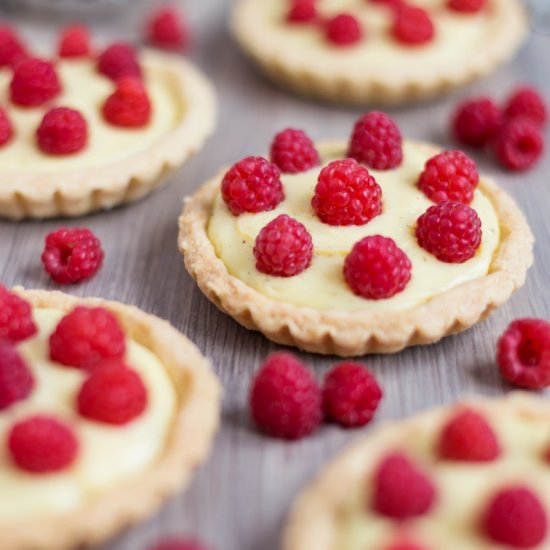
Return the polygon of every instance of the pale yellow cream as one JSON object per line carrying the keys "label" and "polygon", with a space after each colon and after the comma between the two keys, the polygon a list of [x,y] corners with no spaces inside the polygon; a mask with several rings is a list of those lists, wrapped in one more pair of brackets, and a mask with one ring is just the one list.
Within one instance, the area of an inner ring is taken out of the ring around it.
{"label": "pale yellow cream", "polygon": [[[207,231],[218,255],[230,273],[269,298],[283,302],[322,309],[385,311],[412,308],[449,289],[487,274],[500,238],[499,223],[494,209],[488,198],[478,189],[471,205],[477,212],[482,222],[483,239],[475,257],[462,264],[443,263],[418,246],[414,233],[417,218],[433,203],[417,188],[416,183],[427,159],[434,153],[410,141],[404,144],[404,160],[399,168],[387,171],[369,170],[382,188],[383,213],[363,226],[338,227],[322,223],[312,211],[311,202],[320,166],[303,174],[282,176],[286,198],[275,210],[263,213],[233,216],[223,201],[221,194],[217,195]],[[353,245],[364,237],[376,234],[393,238],[397,244],[409,257],[413,266],[411,279],[404,291],[389,299],[379,300],[367,300],[352,294],[343,277],[343,262]],[[314,246],[314,258],[311,266],[299,275],[287,278],[264,275],[256,270],[253,248],[256,237],[267,223],[284,212],[302,222],[312,235]],[[345,157],[345,150],[338,146],[325,146],[320,149],[324,165],[333,160]]]}
{"label": "pale yellow cream", "polygon": [[[38,515],[70,512],[121,482],[139,474],[157,459],[164,447],[173,422],[177,403],[176,391],[164,366],[154,354],[133,340],[127,340],[126,363],[139,373],[148,391],[148,406],[144,413],[124,426],[113,426],[87,420],[79,416],[75,408],[75,399],[86,376],[81,370],[62,366],[48,360],[48,338],[64,313],[51,309],[35,309],[34,316],[39,328],[39,334],[21,344],[17,347],[35,376],[35,388],[29,397],[0,412],[0,516],[0,523],[34,517]],[[8,432],[13,423],[34,414],[52,415],[74,427],[80,446],[78,458],[71,467],[58,473],[42,475],[33,475],[17,469],[11,461],[5,445]]]}

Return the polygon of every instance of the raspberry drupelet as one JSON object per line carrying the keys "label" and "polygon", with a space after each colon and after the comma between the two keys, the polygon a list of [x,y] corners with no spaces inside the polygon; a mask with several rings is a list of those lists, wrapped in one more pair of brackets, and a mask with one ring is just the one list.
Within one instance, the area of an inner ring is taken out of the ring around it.
{"label": "raspberry drupelet", "polygon": [[427,11],[421,8],[404,4],[395,11],[395,17],[392,29],[393,36],[397,41],[409,46],[418,46],[429,42],[434,38],[435,32],[434,25]]}
{"label": "raspberry drupelet", "polygon": [[542,127],[546,124],[548,117],[546,102],[542,96],[535,88],[528,86],[523,86],[515,91],[508,100],[505,109],[505,115],[508,119],[521,118],[529,119],[534,123]]}
{"label": "raspberry drupelet", "polygon": [[171,50],[178,50],[187,47],[189,43],[189,29],[183,15],[172,6],[164,6],[152,13],[148,22],[146,32],[148,41],[152,44],[158,47]]}
{"label": "raspberry drupelet", "polygon": [[19,401],[24,399],[29,396],[33,389],[35,384],[35,380],[33,375],[28,366],[12,344],[5,340],[0,340],[0,411]]}
{"label": "raspberry drupelet", "polygon": [[317,20],[318,16],[316,4],[316,0],[293,0],[286,16],[286,21],[290,23],[296,23],[300,24],[313,22]]}
{"label": "raspberry drupelet", "polygon": [[145,87],[141,81],[133,77],[125,77],[117,80],[115,92],[106,99],[102,109],[105,120],[114,125],[127,128],[140,128],[145,126],[149,123],[152,113],[152,106]]}
{"label": "raspberry drupelet", "polygon": [[502,123],[503,115],[501,108],[489,97],[481,97],[465,101],[458,105],[452,120],[452,128],[454,135],[459,142],[474,147],[482,147],[488,145],[495,137]]}
{"label": "raspberry drupelet", "polygon": [[539,160],[543,153],[545,145],[543,136],[538,126],[529,119],[523,118],[515,118],[504,124],[497,135],[494,145],[495,155],[502,166],[512,171],[522,171],[532,168]]}
{"label": "raspberry drupelet", "polygon": [[98,59],[98,69],[100,73],[116,81],[124,77],[128,77],[140,79],[142,75],[141,67],[138,61],[136,50],[129,44],[122,42],[117,42],[106,48],[101,54]]}
{"label": "raspberry drupelet", "polygon": [[36,107],[48,102],[55,98],[61,91],[62,87],[55,68],[53,64],[47,61],[35,58],[29,58],[22,61],[15,66],[10,86],[10,91],[11,99],[15,104],[26,107]]}
{"label": "raspberry drupelet", "polygon": [[0,340],[6,340],[9,342],[16,343],[24,340],[36,334],[37,328],[33,318],[31,305],[25,300],[0,284]]}
{"label": "raspberry drupelet", "polygon": [[9,117],[4,109],[0,107],[0,147],[2,147],[11,141],[14,133],[13,126]]}
{"label": "raspberry drupelet", "polygon": [[57,107],[48,111],[44,116],[36,133],[37,143],[42,152],[52,155],[67,155],[77,153],[86,147],[88,139],[88,128],[87,121],[79,111],[64,107]]}
{"label": "raspberry drupelet", "polygon": [[351,14],[343,13],[330,18],[325,24],[325,32],[327,40],[332,44],[339,47],[344,47],[353,45],[361,41],[364,37],[364,31],[358,19]]}
{"label": "raspberry drupelet", "polygon": [[79,24],[72,24],[63,29],[59,39],[58,51],[61,58],[72,58],[87,57],[91,55],[91,38],[89,30],[85,25]]}
{"label": "raspberry drupelet", "polygon": [[320,164],[320,158],[314,144],[304,131],[297,129],[288,128],[277,134],[272,142],[270,156],[273,163],[284,173],[288,173],[292,174],[304,172]]}

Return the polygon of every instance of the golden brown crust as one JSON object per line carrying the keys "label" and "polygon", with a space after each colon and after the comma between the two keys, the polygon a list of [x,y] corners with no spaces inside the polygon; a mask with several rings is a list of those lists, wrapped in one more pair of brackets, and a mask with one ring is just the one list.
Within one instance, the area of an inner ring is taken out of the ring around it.
{"label": "golden brown crust", "polygon": [[528,224],[511,197],[489,180],[483,179],[479,187],[494,206],[500,223],[501,241],[495,253],[488,275],[465,283],[441,294],[424,304],[406,311],[372,312],[355,311],[352,315],[345,311],[316,309],[279,302],[266,297],[230,274],[223,262],[219,259],[207,234],[207,225],[223,172],[204,185],[191,197],[186,200],[184,210],[179,222],[180,229],[178,242],[187,270],[204,294],[220,309],[230,315],[246,328],[260,331],[269,339],[280,344],[294,346],[310,352],[343,356],[357,356],[369,353],[392,353],[413,345],[433,343],[447,335],[465,330],[489,315],[491,311],[506,301],[514,291],[523,285],[527,271],[532,262],[532,249],[533,239]]}
{"label": "golden brown crust", "polygon": [[170,438],[163,453],[154,465],[137,477],[124,482],[70,514],[27,520],[22,523],[0,524],[2,550],[65,550],[85,544],[98,543],[153,513],[169,496],[186,486],[194,469],[206,459],[219,423],[220,407],[220,386],[207,361],[190,341],[167,322],[144,312],[135,307],[95,298],[77,298],[58,292],[15,289],[35,307],[51,307],[68,312],[77,305],[103,306],[115,314],[130,337],[152,351],[166,367],[178,391],[180,404]]}
{"label": "golden brown crust", "polygon": [[174,129],[160,139],[147,151],[96,169],[76,170],[59,173],[18,173],[0,174],[0,216],[16,220],[26,218],[73,217],[135,201],[145,196],[164,183],[170,174],[201,148],[206,139],[212,132],[215,124],[216,104],[214,93],[210,84],[202,74],[188,62],[176,56],[146,50],[142,56],[144,66],[152,65],[162,68],[174,83],[174,90],[187,106],[186,112]]}
{"label": "golden brown crust", "polygon": [[294,58],[265,38],[260,27],[254,21],[256,15],[250,8],[263,0],[240,0],[235,6],[231,22],[232,33],[244,52],[276,83],[301,95],[326,101],[356,105],[371,103],[385,105],[412,102],[444,94],[456,88],[485,76],[510,59],[527,36],[528,22],[526,11],[519,0],[499,0],[494,3],[494,18],[490,36],[483,48],[483,54],[470,56],[461,63],[446,64],[445,70],[428,75],[424,71],[420,76],[404,78],[398,71],[386,71],[382,74],[362,70],[358,67],[343,63],[337,72],[325,70],[324,64],[305,65],[300,57]]}

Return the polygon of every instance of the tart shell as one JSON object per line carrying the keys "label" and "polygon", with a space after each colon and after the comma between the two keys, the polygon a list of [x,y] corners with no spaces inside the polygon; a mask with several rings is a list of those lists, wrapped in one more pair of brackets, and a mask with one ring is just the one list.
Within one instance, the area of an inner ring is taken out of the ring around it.
{"label": "tart shell", "polygon": [[[464,283],[437,296],[422,305],[404,311],[370,312],[335,310],[322,310],[280,302],[268,298],[229,273],[225,265],[217,256],[214,247],[207,234],[207,226],[224,171],[202,186],[192,197],[185,199],[184,209],[179,221],[178,246],[183,255],[186,269],[202,291],[218,308],[227,313],[246,328],[262,332],[267,338],[279,344],[293,346],[309,352],[350,357],[373,353],[392,353],[414,345],[434,343],[445,336],[463,331],[485,318],[497,307],[504,303],[525,281],[526,273],[532,262],[533,237],[525,218],[510,196],[490,180],[482,178],[479,187],[494,206],[500,225],[501,239],[486,276]],[[439,149],[424,144],[436,153]]]}
{"label": "tart shell", "polygon": [[15,288],[17,292],[35,307],[49,307],[68,312],[78,305],[101,306],[114,313],[130,337],[152,351],[165,366],[177,390],[179,403],[172,430],[164,451],[153,465],[139,476],[122,482],[110,491],[103,493],[71,513],[29,520],[19,523],[0,524],[2,550],[64,550],[101,542],[155,512],[168,497],[187,485],[195,468],[206,459],[219,424],[220,410],[220,385],[208,362],[191,342],[167,322],[143,312],[135,307],[95,298],[83,299],[56,292]]}

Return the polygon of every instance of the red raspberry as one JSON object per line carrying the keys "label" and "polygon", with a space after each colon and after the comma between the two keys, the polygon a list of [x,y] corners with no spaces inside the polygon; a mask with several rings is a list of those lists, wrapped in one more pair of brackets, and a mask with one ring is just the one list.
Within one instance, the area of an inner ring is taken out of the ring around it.
{"label": "red raspberry", "polygon": [[117,126],[132,128],[142,127],[148,124],[151,118],[152,106],[146,90],[141,81],[134,78],[121,78],[117,83],[115,92],[107,98],[103,106],[103,114],[105,119],[110,123]]}
{"label": "red raspberry", "polygon": [[432,206],[417,219],[416,236],[419,245],[442,262],[453,263],[463,263],[474,256],[481,243],[482,235],[481,222],[475,210],[460,202],[445,201]]}
{"label": "red raspberry", "polygon": [[340,363],[331,370],[325,378],[323,389],[323,406],[326,417],[346,427],[357,427],[366,425],[371,421],[383,395],[382,391],[374,375],[360,364],[348,361]]}
{"label": "red raspberry", "polygon": [[434,25],[427,11],[421,8],[407,5],[403,5],[395,12],[396,16],[393,25],[392,32],[395,39],[400,42],[411,46],[425,44],[433,39],[435,32]]}
{"label": "red raspberry", "polygon": [[75,461],[78,451],[79,443],[71,427],[52,417],[36,415],[19,422],[12,427],[8,436],[8,447],[12,458],[16,465],[23,470],[36,474],[42,474],[54,472],[66,469]]}
{"label": "red raspberry", "polygon": [[459,12],[468,13],[475,13],[480,11],[484,8],[486,4],[486,0],[448,0],[448,7],[452,10]]}
{"label": "red raspberry", "polygon": [[189,42],[189,33],[187,25],[181,13],[170,7],[163,7],[152,14],[148,24],[147,33],[148,41],[158,47],[166,49],[178,50],[187,46]]}
{"label": "red raspberry", "polygon": [[193,539],[170,538],[162,541],[151,547],[150,550],[207,550],[209,549],[200,542]]}
{"label": "red raspberry", "polygon": [[461,151],[445,151],[428,160],[423,171],[419,177],[418,186],[428,198],[437,203],[444,201],[455,201],[470,204],[473,199],[475,189],[479,182],[479,178],[475,162]]}
{"label": "red raspberry", "polygon": [[13,68],[21,61],[26,58],[27,54],[26,49],[17,33],[11,27],[4,25],[0,25],[0,67],[10,66]]}
{"label": "red raspberry", "polygon": [[11,99],[14,103],[23,106],[33,107],[41,105],[55,98],[60,92],[62,88],[57,73],[53,64],[49,62],[34,58],[31,58],[22,60],[14,69],[12,80],[10,85]]}
{"label": "red raspberry", "polygon": [[544,139],[540,131],[539,127],[529,120],[517,118],[510,121],[504,124],[497,136],[494,147],[497,158],[502,165],[509,170],[520,171],[530,169],[540,158],[544,149]]}
{"label": "red raspberry", "polygon": [[86,146],[88,138],[88,131],[87,122],[80,112],[66,107],[57,107],[48,111],[44,116],[36,133],[37,141],[39,147],[44,153],[54,155],[63,155],[72,154],[82,150]]}
{"label": "red raspberry", "polygon": [[99,72],[116,81],[124,77],[128,77],[140,79],[142,75],[141,68],[138,61],[136,50],[130,45],[122,42],[118,42],[111,45],[103,51],[98,60],[98,68]]}
{"label": "red raspberry", "polygon": [[147,405],[147,391],[138,373],[125,366],[117,360],[110,360],[97,365],[82,386],[77,397],[78,409],[80,415],[98,422],[117,425],[122,425],[131,421],[143,413]]}
{"label": "red raspberry", "polygon": [[322,169],[319,175],[312,202],[312,207],[321,221],[330,225],[346,226],[351,225],[364,225],[382,212],[381,189],[374,177],[370,175],[367,169],[360,165],[353,159],[346,159],[332,162]]}
{"label": "red raspberry", "polygon": [[530,489],[520,486],[503,489],[494,496],[487,509],[482,520],[482,527],[486,535],[494,542],[517,548],[532,548],[539,545],[545,539],[547,531],[547,519],[545,510],[538,498]]}
{"label": "red raspberry", "polygon": [[402,520],[426,514],[432,506],[436,498],[436,490],[429,478],[422,472],[403,454],[394,453],[385,457],[379,466],[374,479],[373,507],[379,514],[396,519]]}
{"label": "red raspberry", "polygon": [[363,28],[357,18],[350,14],[343,13],[330,18],[325,24],[326,37],[328,41],[337,46],[349,46],[360,42],[364,36]]}
{"label": "red raspberry", "polygon": [[100,307],[95,308],[79,306],[61,319],[49,340],[51,360],[65,365],[89,370],[93,370],[97,365],[106,360],[117,359],[122,359],[126,350],[125,335],[116,317],[109,311]]}
{"label": "red raspberry", "polygon": [[303,224],[285,214],[281,214],[262,228],[256,240],[253,251],[256,259],[256,268],[261,272],[272,276],[291,277],[303,272],[311,264],[313,253],[313,245],[311,236]]}
{"label": "red raspberry", "polygon": [[285,198],[278,167],[261,157],[247,157],[235,164],[225,175],[221,184],[222,196],[230,211],[235,215],[239,215],[245,212],[257,213],[273,210]]}
{"label": "red raspberry", "polygon": [[517,386],[532,389],[540,389],[550,385],[550,323],[542,319],[526,318],[513,321],[499,339],[497,346],[497,361],[501,374],[505,380]]}
{"label": "red raspberry", "polygon": [[373,169],[380,170],[388,170],[401,165],[403,155],[402,150],[402,137],[398,126],[389,116],[381,112],[371,112],[362,116],[356,123],[353,130],[350,142],[348,156],[349,156]]}
{"label": "red raspberry", "polygon": [[45,242],[45,247],[41,257],[42,262],[46,271],[54,281],[60,284],[73,284],[90,278],[95,275],[102,265],[104,253],[100,242],[90,230],[85,228],[62,228],[47,235]]}
{"label": "red raspberry", "polygon": [[438,444],[438,453],[440,458],[448,460],[460,461],[479,462],[493,461],[499,457],[501,450],[495,433],[483,416],[471,409],[464,409],[453,416],[442,429]]}
{"label": "red raspberry", "polygon": [[542,127],[546,124],[548,117],[546,104],[544,99],[537,90],[529,86],[525,86],[517,89],[508,100],[505,110],[505,114],[508,119],[521,118],[525,118]]}
{"label": "red raspberry", "polygon": [[0,107],[0,147],[2,147],[6,144],[12,139],[13,135],[13,127],[11,122],[7,115],[6,111]]}
{"label": "red raspberry", "polygon": [[487,97],[482,97],[468,100],[458,105],[452,123],[453,131],[457,140],[467,145],[475,147],[482,147],[490,143],[496,135],[500,127],[502,120],[502,111],[493,100]]}
{"label": "red raspberry", "polygon": [[403,290],[411,278],[412,264],[407,256],[396,244],[392,239],[377,235],[366,237],[356,243],[346,258],[344,265],[344,276],[348,285],[354,293],[366,299],[371,299],[375,300],[389,298]]}
{"label": "red raspberry", "polygon": [[294,0],[287,14],[286,20],[291,23],[308,23],[317,20],[318,15],[315,0]]}
{"label": "red raspberry", "polygon": [[25,300],[10,291],[0,284],[0,340],[5,339],[14,343],[24,340],[32,336],[38,331],[33,319],[31,305]]}
{"label": "red raspberry", "polygon": [[74,24],[66,27],[61,34],[58,48],[60,57],[65,58],[74,58],[91,56],[91,39],[89,29],[84,25],[78,24]]}
{"label": "red raspberry", "polygon": [[293,129],[289,128],[277,134],[274,139],[271,145],[271,161],[284,173],[297,173],[306,171],[320,164],[320,160],[319,155],[313,143],[306,133],[301,130]]}
{"label": "red raspberry", "polygon": [[294,355],[284,352],[279,352],[271,355],[257,373],[252,383],[249,400],[252,415],[256,423],[263,431],[272,436],[289,439],[299,439],[313,432],[319,425],[322,417],[321,402],[321,393],[316,381],[311,372]]}
{"label": "red raspberry", "polygon": [[0,340],[0,412],[14,403],[27,397],[31,392],[35,383],[34,377],[26,364],[15,348],[11,344],[4,340]]}

